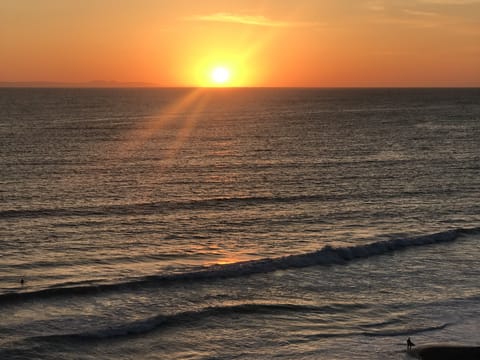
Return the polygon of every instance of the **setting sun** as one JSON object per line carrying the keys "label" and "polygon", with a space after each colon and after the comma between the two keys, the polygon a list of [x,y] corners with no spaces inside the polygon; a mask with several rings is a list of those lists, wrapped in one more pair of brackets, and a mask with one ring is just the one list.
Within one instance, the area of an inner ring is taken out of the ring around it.
{"label": "setting sun", "polygon": [[224,67],[218,67],[214,69],[213,70],[211,74],[211,78],[213,82],[214,83],[218,85],[225,85],[229,81],[231,74],[230,75],[230,70]]}
{"label": "setting sun", "polygon": [[202,56],[197,56],[193,65],[191,67],[187,61],[185,65],[185,82],[192,81],[197,87],[248,87],[258,83],[259,78],[258,73],[260,68],[259,63],[255,64],[251,62],[246,54],[225,49],[212,49],[209,53]]}

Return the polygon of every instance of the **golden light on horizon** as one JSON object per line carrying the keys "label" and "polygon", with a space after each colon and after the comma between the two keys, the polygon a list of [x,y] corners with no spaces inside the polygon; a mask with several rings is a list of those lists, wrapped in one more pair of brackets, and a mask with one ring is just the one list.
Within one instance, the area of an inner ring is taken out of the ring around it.
{"label": "golden light on horizon", "polygon": [[190,62],[190,70],[185,73],[187,82],[192,82],[199,87],[233,87],[252,86],[255,82],[252,66],[247,60],[246,54],[228,50],[228,49],[214,50],[212,53],[202,58]]}

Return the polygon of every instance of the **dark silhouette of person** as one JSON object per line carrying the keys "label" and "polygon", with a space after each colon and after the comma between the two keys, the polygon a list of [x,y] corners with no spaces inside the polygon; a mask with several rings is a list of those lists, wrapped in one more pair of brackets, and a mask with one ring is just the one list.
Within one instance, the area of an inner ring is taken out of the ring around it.
{"label": "dark silhouette of person", "polygon": [[23,286],[25,282],[24,279],[25,278],[21,278],[20,282],[21,286]]}
{"label": "dark silhouette of person", "polygon": [[411,341],[410,337],[408,337],[407,342],[407,349],[410,349],[414,346],[416,345]]}

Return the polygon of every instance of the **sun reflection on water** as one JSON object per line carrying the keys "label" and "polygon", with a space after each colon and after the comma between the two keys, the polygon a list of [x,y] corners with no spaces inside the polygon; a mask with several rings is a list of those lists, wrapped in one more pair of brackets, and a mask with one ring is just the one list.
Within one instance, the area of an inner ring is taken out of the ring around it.
{"label": "sun reflection on water", "polygon": [[219,266],[232,264],[239,263],[247,261],[252,260],[252,257],[250,257],[245,254],[225,254],[225,255],[218,257],[218,258],[206,261],[202,264],[206,267],[213,266]]}

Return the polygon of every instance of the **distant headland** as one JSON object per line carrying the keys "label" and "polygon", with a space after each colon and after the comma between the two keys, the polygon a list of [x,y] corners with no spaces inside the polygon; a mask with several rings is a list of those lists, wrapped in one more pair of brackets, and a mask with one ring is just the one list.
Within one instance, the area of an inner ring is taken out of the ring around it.
{"label": "distant headland", "polygon": [[81,82],[62,82],[40,81],[14,82],[0,82],[0,87],[7,88],[29,88],[33,87],[46,88],[105,88],[138,87],[158,87],[158,84],[143,82],[122,82],[111,80],[93,80],[95,81]]}

